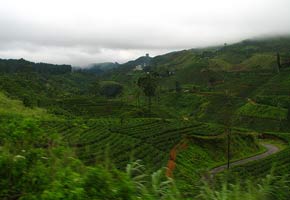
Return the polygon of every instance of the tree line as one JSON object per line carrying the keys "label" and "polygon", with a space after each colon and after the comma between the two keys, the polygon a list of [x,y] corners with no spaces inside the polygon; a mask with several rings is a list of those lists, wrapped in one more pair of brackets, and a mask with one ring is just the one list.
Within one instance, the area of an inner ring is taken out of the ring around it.
{"label": "tree line", "polygon": [[62,74],[69,73],[72,71],[72,67],[69,65],[58,65],[43,63],[36,63],[24,60],[25,59],[18,59],[20,60],[14,59],[10,59],[6,60],[4,59],[0,59],[0,73],[17,73],[34,72],[38,73],[55,74]]}

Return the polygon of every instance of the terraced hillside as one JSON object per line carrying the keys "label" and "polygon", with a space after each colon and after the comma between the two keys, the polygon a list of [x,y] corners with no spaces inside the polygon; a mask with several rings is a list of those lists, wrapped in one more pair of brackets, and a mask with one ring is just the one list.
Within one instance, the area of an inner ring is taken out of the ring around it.
{"label": "terraced hillside", "polygon": [[289,121],[289,108],[290,102],[289,100],[290,96],[289,71],[285,70],[278,74],[274,75],[263,84],[257,87],[253,93],[248,97],[247,102],[236,111],[239,118],[236,123],[240,126],[262,131],[287,132],[290,130]]}
{"label": "terraced hillside", "polygon": [[70,146],[74,147],[78,156],[87,163],[103,162],[106,158],[107,155],[118,167],[123,167],[132,159],[141,159],[145,165],[156,168],[161,167],[167,160],[169,149],[181,139],[181,135],[175,127],[176,123],[165,122],[155,119],[133,119],[122,123],[117,119],[95,119],[97,120],[92,120],[76,122],[72,121],[64,122],[47,122],[43,125],[49,127],[55,126],[55,128],[50,131],[55,131],[61,133]]}
{"label": "terraced hillside", "polygon": [[133,107],[121,101],[115,100],[109,100],[102,98],[77,96],[77,97],[66,98],[58,100],[55,104],[61,109],[65,110],[64,111],[67,115],[78,116],[82,116],[88,118],[95,118],[109,116],[113,117],[115,116],[119,116],[124,113],[130,111],[134,109]]}
{"label": "terraced hillside", "polygon": [[[101,163],[108,159],[112,160],[118,167],[123,168],[131,160],[140,159],[150,169],[157,169],[165,166],[169,158],[170,150],[184,139],[194,137],[214,137],[218,140],[224,130],[223,126],[215,124],[206,123],[170,120],[152,119],[128,119],[122,122],[118,119],[104,119],[81,120],[79,121],[47,121],[42,123],[45,128],[51,132],[56,132],[61,134],[70,146],[74,148],[77,155],[88,164]],[[252,149],[256,150],[256,147]]]}
{"label": "terraced hillside", "polygon": [[233,167],[230,172],[230,180],[235,180],[238,178],[237,177],[241,180],[257,179],[258,178],[264,177],[269,174],[286,178],[287,174],[288,176],[290,172],[290,159],[289,155],[290,151],[290,134],[288,133],[278,133],[272,132],[270,133],[266,133],[265,132],[264,137],[269,138],[279,138],[283,140],[287,143],[287,147],[285,148],[281,151],[275,154],[265,158],[261,160],[253,161],[242,166]]}
{"label": "terraced hillside", "polygon": [[[179,186],[184,192],[185,196],[192,195],[194,188],[199,184],[203,176],[211,169],[215,167],[227,163],[227,145],[228,139],[226,134],[223,128],[223,134],[215,136],[200,136],[192,135],[187,138],[187,147],[179,151],[176,158],[176,168],[173,173],[176,180]],[[257,140],[257,133],[241,129],[235,128],[231,130],[231,135],[230,142],[231,148],[230,152],[231,160],[235,160],[247,157],[254,155],[263,150],[258,144]]]}

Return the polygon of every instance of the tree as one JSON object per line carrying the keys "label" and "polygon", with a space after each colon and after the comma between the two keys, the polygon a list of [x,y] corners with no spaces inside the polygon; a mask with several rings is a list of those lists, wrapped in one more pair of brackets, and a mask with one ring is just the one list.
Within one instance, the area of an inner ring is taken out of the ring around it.
{"label": "tree", "polygon": [[212,87],[213,87],[216,81],[216,78],[212,76],[210,77],[209,78],[208,82],[211,88]]}
{"label": "tree", "polygon": [[101,84],[100,93],[105,96],[110,98],[114,97],[112,98],[116,97],[121,94],[123,90],[123,86],[120,84],[116,82],[112,81],[105,81],[101,82]]}
{"label": "tree", "polygon": [[145,95],[148,99],[148,108],[150,114],[151,112],[152,97],[155,96],[157,86],[157,82],[156,78],[153,77],[149,74],[148,74],[144,77],[140,77],[138,80],[137,84],[143,91]]}
{"label": "tree", "polygon": [[36,102],[35,97],[27,94],[24,94],[22,97],[22,101],[24,106],[27,107],[33,108],[37,103]]}
{"label": "tree", "polygon": [[93,96],[97,96],[100,92],[100,83],[97,79],[95,82],[90,85],[89,89],[89,93],[93,95]]}
{"label": "tree", "polygon": [[182,89],[180,84],[177,80],[175,83],[175,89],[176,93],[182,92],[181,91]]}
{"label": "tree", "polygon": [[277,66],[278,74],[280,72],[281,66],[281,60],[279,52],[277,54]]}
{"label": "tree", "polygon": [[230,150],[231,145],[230,147],[231,141],[231,129],[230,127],[226,127],[227,131],[226,129],[227,135],[227,169],[231,168],[230,167],[230,160],[231,156],[230,154],[231,148]]}
{"label": "tree", "polygon": [[[231,168],[230,167],[231,151],[231,131],[232,121],[233,113],[232,113],[230,108],[226,110],[230,111],[228,112],[226,112],[224,116],[223,122],[225,127],[225,131],[227,136],[227,169]],[[232,104],[231,100],[231,95],[229,91],[227,89],[225,92],[225,102],[227,106],[231,106]]]}

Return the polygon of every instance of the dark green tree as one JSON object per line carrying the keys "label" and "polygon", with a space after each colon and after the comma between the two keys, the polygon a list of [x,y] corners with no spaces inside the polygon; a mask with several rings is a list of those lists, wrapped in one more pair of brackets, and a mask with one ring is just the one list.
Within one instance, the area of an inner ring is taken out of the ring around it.
{"label": "dark green tree", "polygon": [[112,81],[103,81],[102,83],[101,81],[100,94],[101,94],[109,98],[114,98],[121,94],[123,90],[123,86],[120,84],[116,82]]}
{"label": "dark green tree", "polygon": [[208,82],[211,88],[212,87],[213,87],[216,81],[216,78],[212,76],[210,77],[209,78]]}
{"label": "dark green tree", "polygon": [[150,75],[152,74],[147,74],[146,76],[142,77],[139,78],[137,84],[143,91],[145,95],[148,99],[148,107],[149,113],[151,113],[152,97],[154,97],[156,93],[157,83],[157,79],[152,76]]}
{"label": "dark green tree", "polygon": [[280,72],[281,66],[281,60],[279,52],[277,54],[277,68],[278,74]]}
{"label": "dark green tree", "polygon": [[94,96],[97,96],[100,92],[100,84],[99,80],[97,80],[91,84],[89,88],[89,93]]}
{"label": "dark green tree", "polygon": [[32,107],[36,106],[37,103],[35,97],[30,95],[24,94],[22,97],[23,105],[27,107],[34,108]]}
{"label": "dark green tree", "polygon": [[225,94],[225,98],[224,101],[226,104],[228,108],[226,112],[224,114],[223,120],[222,124],[223,123],[225,127],[225,133],[227,136],[227,166],[228,170],[230,168],[231,152],[231,137],[232,121],[233,115],[231,107],[233,103],[232,102],[232,97],[231,93],[227,90],[226,89],[224,96]]}
{"label": "dark green tree", "polygon": [[177,80],[175,83],[175,89],[176,93],[180,93],[182,89],[180,84]]}

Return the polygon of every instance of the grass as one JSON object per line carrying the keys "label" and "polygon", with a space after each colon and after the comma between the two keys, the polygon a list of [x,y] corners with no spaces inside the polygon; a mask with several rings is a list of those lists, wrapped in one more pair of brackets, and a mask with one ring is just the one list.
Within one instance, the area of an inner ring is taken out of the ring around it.
{"label": "grass", "polygon": [[13,100],[7,97],[4,93],[0,92],[0,114],[3,115],[17,115],[25,117],[31,117],[45,119],[50,119],[56,118],[52,115],[48,114],[46,110],[45,109],[37,108],[38,107],[34,108],[25,107],[22,102],[23,101],[17,100]]}
{"label": "grass", "polygon": [[262,139],[258,141],[262,143],[270,144],[274,145],[278,147],[280,151],[283,150],[289,146],[290,145],[286,144],[288,143],[280,139],[276,138],[275,139],[273,138],[269,139]]}
{"label": "grass", "polygon": [[232,68],[232,64],[231,64],[226,61],[222,59],[216,58],[211,59],[209,61],[209,65],[210,69],[214,70],[218,70],[227,71],[231,69]]}
{"label": "grass", "polygon": [[254,97],[254,99],[257,103],[272,106],[286,108],[288,108],[290,103],[290,96],[286,95],[258,95]]}
{"label": "grass", "polygon": [[275,66],[276,68],[276,55],[274,54],[254,54],[254,55],[247,59],[243,61],[240,65],[247,70],[255,70],[264,69],[268,69],[272,70]]}
{"label": "grass", "polygon": [[205,200],[245,200],[243,199],[252,200],[273,200],[271,199],[280,200],[287,200],[290,194],[289,182],[287,179],[290,175],[286,175],[283,177],[277,176],[270,174],[260,179],[242,181],[236,178],[236,179],[230,182],[227,179],[227,177],[220,178],[220,184],[217,186],[213,186],[205,182],[201,187],[200,193],[196,197],[196,199]]}
{"label": "grass", "polygon": [[191,93],[184,93],[180,92],[182,93],[171,93],[165,94],[161,96],[160,105],[166,109],[171,113],[174,115],[185,116],[194,115],[198,113],[199,108],[201,105],[206,99],[202,96]]}
{"label": "grass", "polygon": [[265,95],[263,96],[272,95],[282,95],[289,96],[290,84],[290,80],[289,71],[285,70],[274,76],[265,84],[260,86],[258,90],[256,91],[256,95]]}
{"label": "grass", "polygon": [[237,114],[239,115],[251,117],[262,118],[279,120],[283,120],[287,119],[288,111],[288,109],[286,109],[278,107],[271,106],[259,104],[249,102],[249,103],[246,104],[239,109]]}

